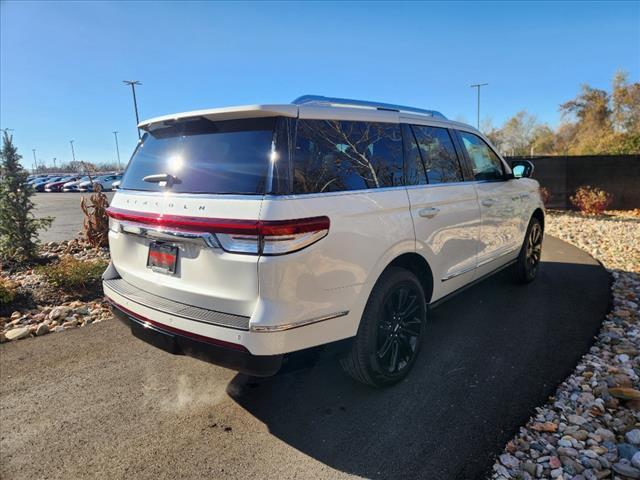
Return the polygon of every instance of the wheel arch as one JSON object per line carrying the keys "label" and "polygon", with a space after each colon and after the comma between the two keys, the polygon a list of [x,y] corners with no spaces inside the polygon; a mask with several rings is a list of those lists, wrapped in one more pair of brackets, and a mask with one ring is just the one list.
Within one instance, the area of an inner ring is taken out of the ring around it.
{"label": "wheel arch", "polygon": [[419,280],[423,288],[427,303],[430,303],[433,293],[433,288],[434,284],[433,279],[433,273],[426,259],[417,253],[413,252],[408,252],[398,256],[390,262],[380,275],[389,268],[392,267],[399,267],[411,271]]}
{"label": "wheel arch", "polygon": [[531,218],[535,218],[539,220],[541,224],[543,230],[544,232],[545,224],[545,215],[542,209],[541,208],[537,208],[533,213]]}

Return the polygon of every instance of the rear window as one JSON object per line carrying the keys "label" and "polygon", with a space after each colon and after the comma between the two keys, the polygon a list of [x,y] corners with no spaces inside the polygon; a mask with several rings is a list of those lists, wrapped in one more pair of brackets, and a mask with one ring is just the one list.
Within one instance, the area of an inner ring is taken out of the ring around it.
{"label": "rear window", "polygon": [[121,189],[152,191],[164,190],[158,183],[152,183],[142,180],[147,175],[169,174],[177,179],[169,190],[179,193],[248,194],[264,194],[267,186],[267,178],[277,119],[273,118],[214,121],[204,118],[190,119],[160,126],[145,134],[133,155],[121,182]]}
{"label": "rear window", "polygon": [[317,193],[369,189],[402,185],[403,181],[403,148],[401,131],[399,124],[328,120],[300,120],[298,123],[295,150],[293,157],[293,193]]}

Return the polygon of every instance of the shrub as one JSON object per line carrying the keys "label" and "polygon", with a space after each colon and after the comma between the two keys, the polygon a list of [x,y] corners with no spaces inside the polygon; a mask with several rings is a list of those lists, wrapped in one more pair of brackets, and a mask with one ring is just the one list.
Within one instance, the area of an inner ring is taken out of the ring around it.
{"label": "shrub", "polygon": [[609,193],[596,187],[588,186],[581,186],[576,191],[574,195],[570,197],[571,203],[583,213],[586,214],[602,214],[609,206],[613,200],[613,196]]}
{"label": "shrub", "polygon": [[549,205],[548,204],[552,197],[552,195],[548,189],[544,187],[540,187],[540,192],[541,198],[545,207]]}
{"label": "shrub", "polygon": [[86,290],[98,284],[104,271],[108,265],[105,260],[95,260],[91,261],[83,260],[79,260],[72,256],[65,256],[55,264],[38,267],[37,272],[44,276],[49,283],[61,289],[74,291],[79,290]]}
{"label": "shrub", "polygon": [[15,298],[16,294],[16,288],[17,288],[16,284],[9,280],[5,278],[0,278],[0,305],[7,305],[12,302]]}
{"label": "shrub", "polygon": [[13,145],[12,138],[5,130],[4,135],[2,149],[0,153],[1,162],[0,175],[0,263],[12,263],[17,264],[26,263],[37,258],[37,238],[39,229],[48,227],[54,219],[48,218],[36,219],[32,212],[34,206],[31,198],[34,193],[33,187],[27,183],[28,172],[20,165],[21,156],[17,152],[17,148]]}
{"label": "shrub", "polygon": [[108,237],[109,221],[106,211],[109,205],[106,195],[100,190],[100,186],[97,184],[93,187],[97,190],[90,196],[88,202],[85,197],[81,197],[81,208],[84,214],[83,236],[93,247],[104,247],[108,245]]}

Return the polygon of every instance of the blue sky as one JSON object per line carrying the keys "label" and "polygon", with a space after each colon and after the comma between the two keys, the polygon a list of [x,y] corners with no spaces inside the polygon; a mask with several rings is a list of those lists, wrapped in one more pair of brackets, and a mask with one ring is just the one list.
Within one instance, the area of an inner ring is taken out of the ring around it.
{"label": "blue sky", "polygon": [[95,162],[115,161],[114,130],[119,131],[122,158],[126,162],[137,140],[130,89],[122,85],[122,79],[139,79],[144,85],[137,90],[141,118],[194,109],[252,103],[287,103],[297,96],[308,93],[366,99],[437,109],[449,117],[475,123],[476,97],[470,83],[489,82],[482,95],[482,117],[490,117],[496,125],[523,108],[554,126],[559,122],[558,104],[575,96],[582,83],[607,89],[615,70],[625,69],[633,82],[640,78],[640,2],[446,3],[325,2],[321,3],[105,2],[48,2],[2,1],[0,9],[0,128],[11,128],[25,165],[32,167],[32,149],[36,147],[39,160],[51,164],[54,156],[60,161],[71,160],[69,140],[74,138],[77,158]]}

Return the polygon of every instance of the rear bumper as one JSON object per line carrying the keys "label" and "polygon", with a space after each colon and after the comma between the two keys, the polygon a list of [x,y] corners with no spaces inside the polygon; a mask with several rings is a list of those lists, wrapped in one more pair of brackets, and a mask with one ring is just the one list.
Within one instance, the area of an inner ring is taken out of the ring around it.
{"label": "rear bumper", "polygon": [[284,355],[253,355],[243,346],[209,338],[158,323],[150,319],[141,316],[110,300],[115,317],[129,325],[134,336],[156,347],[173,354],[190,356],[249,375],[260,376],[268,376],[276,374],[282,365]]}

